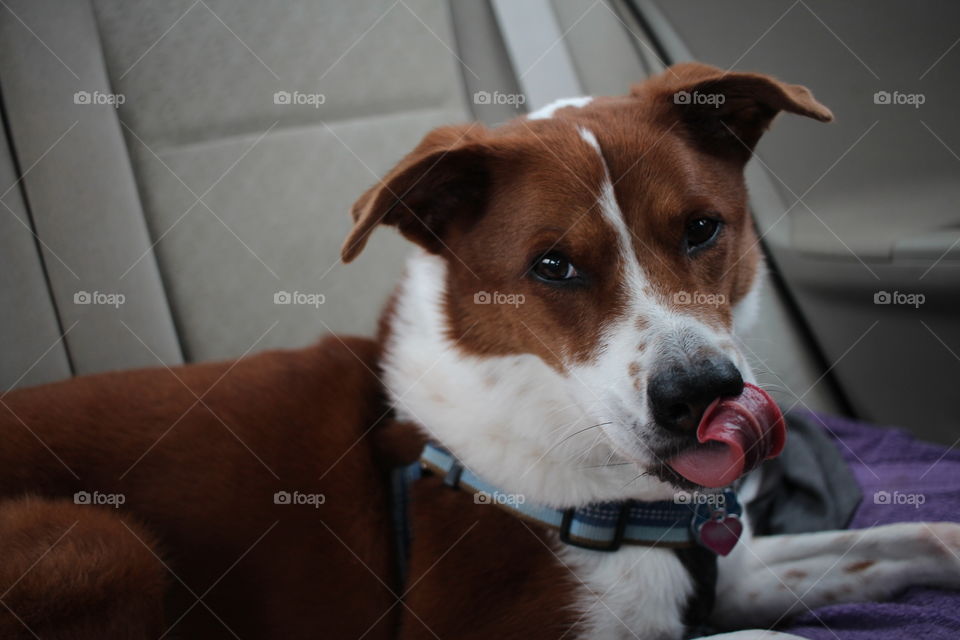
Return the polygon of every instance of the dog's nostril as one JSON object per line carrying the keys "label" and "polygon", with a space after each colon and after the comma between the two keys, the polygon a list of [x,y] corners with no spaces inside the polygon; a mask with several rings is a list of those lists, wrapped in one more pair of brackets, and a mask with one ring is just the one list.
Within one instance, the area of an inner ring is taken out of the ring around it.
{"label": "dog's nostril", "polygon": [[666,414],[671,420],[680,420],[689,416],[691,412],[688,405],[679,403],[671,406],[667,409]]}
{"label": "dog's nostril", "polygon": [[653,373],[647,387],[648,402],[654,420],[658,425],[673,431],[688,433],[696,430],[706,408],[718,397],[734,396],[742,392],[743,384],[739,371],[734,364],[725,358],[715,358],[700,361],[693,365],[683,366],[669,365]]}
{"label": "dog's nostril", "polygon": [[664,413],[665,423],[669,425],[672,429],[685,432],[694,430],[698,425],[700,417],[703,412],[688,404],[680,403],[676,403],[668,408]]}

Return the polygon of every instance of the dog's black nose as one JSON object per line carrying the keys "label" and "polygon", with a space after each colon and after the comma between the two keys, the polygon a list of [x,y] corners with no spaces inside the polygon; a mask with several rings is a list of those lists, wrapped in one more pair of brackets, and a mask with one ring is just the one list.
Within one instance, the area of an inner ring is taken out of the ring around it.
{"label": "dog's black nose", "polygon": [[647,391],[649,405],[655,422],[662,427],[678,432],[691,432],[697,429],[702,415],[711,402],[718,397],[739,395],[745,386],[738,369],[731,360],[720,354],[680,364],[674,361],[655,370],[649,381]]}

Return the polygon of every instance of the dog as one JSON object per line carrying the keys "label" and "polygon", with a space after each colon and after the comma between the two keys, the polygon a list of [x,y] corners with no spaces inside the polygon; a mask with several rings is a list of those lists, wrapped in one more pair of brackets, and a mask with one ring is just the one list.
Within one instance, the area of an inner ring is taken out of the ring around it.
{"label": "dog", "polygon": [[[757,383],[737,342],[755,317],[764,264],[749,213],[743,170],[764,130],[781,110],[825,122],[833,116],[807,89],[761,75],[688,63],[674,66],[618,97],[566,99],[492,130],[476,125],[437,128],[353,206],[354,225],[342,249],[343,261],[355,260],[379,225],[392,226],[417,246],[372,340],[330,336],[308,349],[266,352],[236,361],[94,375],[3,395],[0,458],[0,633],[4,638],[224,637],[265,638],[683,638],[704,620],[724,638],[788,637],[765,629],[801,607],[887,598],[912,583],[960,587],[960,524],[900,524],[864,530],[753,538],[744,511],[762,462],[783,448],[783,417]],[[688,503],[696,498],[714,502],[703,512]]]}

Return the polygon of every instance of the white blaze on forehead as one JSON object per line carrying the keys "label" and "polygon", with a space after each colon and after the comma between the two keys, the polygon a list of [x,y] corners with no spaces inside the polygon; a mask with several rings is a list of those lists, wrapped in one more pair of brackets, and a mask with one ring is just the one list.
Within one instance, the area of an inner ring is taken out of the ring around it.
{"label": "white blaze on forehead", "polygon": [[617,234],[620,245],[620,251],[627,262],[637,262],[631,251],[632,244],[630,232],[627,226],[621,210],[616,200],[613,186],[607,166],[598,141],[594,133],[584,127],[578,127],[579,136],[596,151],[604,167],[605,178],[599,203],[603,216],[614,228]]}
{"label": "white blaze on forehead", "polygon": [[[644,444],[650,418],[645,392],[646,376],[655,366],[662,346],[686,350],[697,344],[718,345],[720,336],[696,316],[695,312],[685,313],[672,309],[656,290],[638,255],[648,251],[643,241],[631,231],[616,197],[613,182],[596,135],[585,127],[578,127],[578,133],[583,141],[596,151],[604,167],[604,177],[597,204],[603,219],[615,233],[616,241],[611,251],[621,265],[620,276],[625,300],[620,313],[608,317],[600,340],[595,348],[595,358],[587,363],[574,365],[570,369],[573,379],[580,384],[573,386],[573,395],[599,413],[596,420],[605,424],[602,429],[618,451],[633,459],[656,462]],[[641,345],[654,345],[649,349],[641,349]],[[637,322],[638,318],[644,320],[642,327]],[[640,371],[640,375],[631,372],[632,368]]]}
{"label": "white blaze on forehead", "polygon": [[[583,127],[578,127],[578,131],[582,139],[588,143],[592,147],[596,150],[602,161],[604,160],[602,154],[602,152],[598,141],[595,135],[589,130]],[[609,174],[606,170],[605,160],[604,163],[605,173]]]}
{"label": "white blaze on forehead", "polygon": [[630,232],[616,198],[612,180],[595,133],[583,127],[578,127],[579,136],[595,150],[604,166],[604,178],[597,204],[603,218],[616,233],[616,246],[612,249],[621,263],[624,289],[627,298],[623,313],[610,318],[596,349],[597,357],[592,363],[571,367],[572,375],[588,393],[581,395],[580,401],[589,403],[594,398],[593,406],[602,412],[600,421],[610,424],[601,428],[620,451],[630,453],[634,459],[642,459],[648,452],[640,450],[630,423],[635,420],[645,423],[645,401],[635,389],[631,376],[627,375],[630,365],[639,359],[639,346],[644,338],[644,331],[637,326],[636,319],[642,317],[655,321],[665,315],[665,310],[649,294],[651,289],[634,250]]}
{"label": "white blaze on forehead", "polygon": [[583,97],[565,98],[557,100],[527,115],[527,118],[531,120],[544,119],[551,118],[556,110],[569,106],[581,108],[585,106],[594,99],[588,95]]}

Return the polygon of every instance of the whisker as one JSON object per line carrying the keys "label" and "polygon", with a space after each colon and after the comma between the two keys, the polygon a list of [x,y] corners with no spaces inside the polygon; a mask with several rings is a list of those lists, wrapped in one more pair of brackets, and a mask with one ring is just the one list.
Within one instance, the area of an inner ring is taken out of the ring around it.
{"label": "whisker", "polygon": [[564,438],[559,442],[551,447],[548,452],[576,435],[581,434],[589,430],[603,426],[608,425],[613,423],[608,421],[608,422],[599,423],[579,430],[571,434]]}
{"label": "whisker", "polygon": [[653,475],[650,471],[644,471],[636,476],[626,483],[621,488],[625,488],[634,482],[644,477]]}
{"label": "whisker", "polygon": [[633,465],[633,462],[618,462],[616,463],[605,463],[603,464],[586,466],[576,468],[579,470],[593,469],[611,467],[629,465]]}

